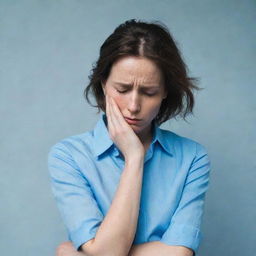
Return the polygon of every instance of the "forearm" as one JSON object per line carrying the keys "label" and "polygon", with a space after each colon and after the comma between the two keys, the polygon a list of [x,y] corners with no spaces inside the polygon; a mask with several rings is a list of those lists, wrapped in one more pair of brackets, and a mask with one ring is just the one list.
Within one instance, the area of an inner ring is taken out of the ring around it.
{"label": "forearm", "polygon": [[161,256],[191,256],[193,255],[193,251],[189,249],[182,246],[170,246],[158,241],[152,241],[154,242],[150,242],[137,245],[133,245],[130,250],[128,256],[157,256],[161,254]]}
{"label": "forearm", "polygon": [[98,230],[93,243],[99,255],[109,255],[126,256],[130,249],[136,232],[140,203],[141,190],[143,173],[143,158],[139,158],[132,161],[126,161],[124,170],[123,170],[118,187],[109,210]]}

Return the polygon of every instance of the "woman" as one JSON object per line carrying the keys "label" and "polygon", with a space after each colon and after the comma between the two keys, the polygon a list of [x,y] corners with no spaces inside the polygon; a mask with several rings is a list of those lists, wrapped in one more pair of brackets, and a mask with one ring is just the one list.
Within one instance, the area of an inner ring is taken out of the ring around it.
{"label": "woman", "polygon": [[169,255],[190,256],[197,252],[202,235],[200,230],[205,196],[209,183],[210,162],[205,148],[201,144],[167,130],[160,129],[159,125],[169,119],[181,115],[185,118],[188,113],[192,113],[194,102],[192,90],[198,88],[187,74],[186,68],[178,49],[167,28],[163,24],[129,20],[117,27],[101,46],[99,58],[90,77],[90,83],[85,91],[85,95],[90,104],[88,96],[91,91],[96,100],[98,109],[103,111],[100,119],[92,131],[66,138],[53,146],[49,154],[49,167],[52,183],[52,189],[68,232],[70,242],[62,243],[57,250],[58,256],[93,255],[110,255],[125,256]]}

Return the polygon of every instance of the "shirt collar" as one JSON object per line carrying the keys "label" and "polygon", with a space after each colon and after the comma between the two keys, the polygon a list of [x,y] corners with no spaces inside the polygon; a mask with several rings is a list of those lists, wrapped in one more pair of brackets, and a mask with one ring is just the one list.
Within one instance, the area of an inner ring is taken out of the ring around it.
{"label": "shirt collar", "polygon": [[[101,112],[100,117],[93,131],[94,140],[93,141],[93,146],[95,154],[98,157],[114,145],[114,144],[109,135],[107,127],[107,118],[105,113]],[[171,146],[167,139],[168,138],[165,138],[163,133],[164,131],[157,125],[155,121],[153,121],[153,135],[152,144],[158,142],[165,151],[171,155],[172,155],[171,148]]]}
{"label": "shirt collar", "polygon": [[163,130],[156,124],[155,119],[153,122],[153,137],[152,144],[158,142],[161,146],[168,154],[173,155],[172,151],[173,147],[169,140],[167,139],[168,137],[164,135],[164,132],[167,132]]}
{"label": "shirt collar", "polygon": [[99,156],[100,155],[110,148],[113,144],[113,142],[109,136],[109,134],[107,128],[107,121],[106,114],[101,112],[100,117],[100,118],[96,124],[96,125],[93,131],[94,140],[93,141],[93,146],[95,154],[95,156]]}

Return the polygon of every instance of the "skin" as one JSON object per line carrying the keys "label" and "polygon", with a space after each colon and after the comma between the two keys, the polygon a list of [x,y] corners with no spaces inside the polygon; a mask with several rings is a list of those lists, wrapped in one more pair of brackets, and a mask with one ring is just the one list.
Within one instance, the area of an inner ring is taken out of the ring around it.
{"label": "skin", "polygon": [[[106,112],[108,123],[108,130],[111,138],[124,155],[125,163],[132,163],[133,167],[126,175],[130,172],[134,170],[135,163],[143,163],[143,159],[146,151],[152,140],[151,127],[152,121],[158,113],[163,99],[167,96],[164,87],[162,73],[153,61],[146,58],[130,56],[128,57],[123,57],[113,64],[110,74],[106,82],[101,84],[103,88],[106,98]],[[65,242],[58,247],[56,256],[72,256],[87,255],[83,252],[77,252],[71,242]],[[141,121],[135,124],[129,124],[125,117],[141,119]],[[130,85],[129,87],[120,85],[120,83]],[[126,180],[122,182],[123,187]]]}
{"label": "skin", "polygon": [[[143,146],[145,152],[152,139],[151,127],[152,121],[158,114],[162,101],[167,95],[164,85],[162,72],[154,62],[147,58],[131,56],[126,56],[116,61],[112,66],[108,79],[101,85],[106,96],[106,112],[108,120],[108,129],[111,137],[125,156],[129,157],[133,154],[140,153]],[[124,117],[141,119],[137,124],[129,124]]]}
{"label": "skin", "polygon": [[134,132],[131,126],[126,122],[118,108],[117,104],[115,102],[111,97],[107,95],[106,98],[106,110],[108,121],[108,129],[110,136],[119,149],[120,149],[124,156],[125,160],[133,159],[137,156],[141,156],[142,158],[145,153],[143,145],[138,137]]}

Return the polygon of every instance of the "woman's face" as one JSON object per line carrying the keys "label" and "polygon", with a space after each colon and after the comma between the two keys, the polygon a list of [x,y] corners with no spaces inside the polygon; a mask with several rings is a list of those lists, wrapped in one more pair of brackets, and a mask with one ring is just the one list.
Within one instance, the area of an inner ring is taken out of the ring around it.
{"label": "woman's face", "polygon": [[[123,116],[127,122],[132,128],[137,135],[141,135],[146,132],[150,131],[151,123],[158,113],[163,99],[167,96],[165,92],[163,81],[162,73],[161,71],[154,62],[144,57],[127,56],[119,59],[113,64],[108,78],[106,82],[102,84],[104,92],[111,96],[117,104]],[[140,119],[137,121],[132,121],[127,118],[134,119]]]}

